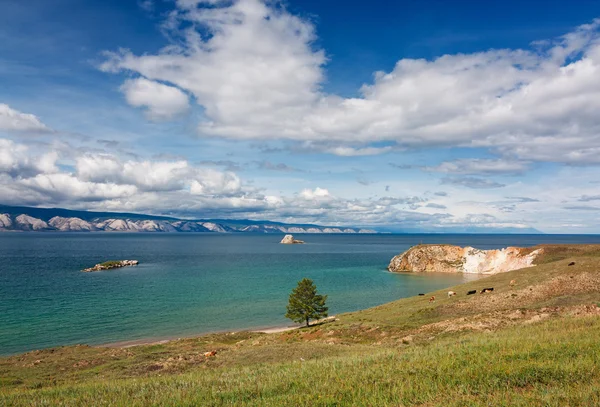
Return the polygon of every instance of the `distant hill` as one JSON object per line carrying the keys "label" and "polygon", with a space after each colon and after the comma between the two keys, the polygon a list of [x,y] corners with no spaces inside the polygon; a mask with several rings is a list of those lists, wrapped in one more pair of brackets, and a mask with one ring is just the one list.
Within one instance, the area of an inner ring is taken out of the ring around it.
{"label": "distant hill", "polygon": [[349,227],[332,227],[308,224],[289,224],[267,221],[212,219],[205,219],[193,220],[143,214],[114,212],[99,212],[72,210],[60,208],[42,208],[0,205],[0,231],[70,231],[85,232],[108,231],[139,232],[207,232],[226,233],[230,232],[271,233],[378,233],[374,230]]}

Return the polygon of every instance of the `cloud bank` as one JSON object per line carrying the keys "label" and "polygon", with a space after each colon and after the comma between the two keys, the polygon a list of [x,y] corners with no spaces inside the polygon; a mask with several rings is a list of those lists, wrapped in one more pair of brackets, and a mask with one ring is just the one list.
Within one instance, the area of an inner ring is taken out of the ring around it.
{"label": "cloud bank", "polygon": [[[280,139],[320,146],[322,151],[343,156],[384,153],[393,148],[455,146],[484,147],[498,154],[523,160],[586,164],[600,162],[600,119],[596,113],[600,107],[600,20],[596,20],[558,38],[533,44],[531,49],[504,49],[466,54],[445,55],[435,59],[400,59],[391,72],[375,72],[373,82],[364,84],[358,98],[345,98],[323,92],[324,68],[327,61],[324,51],[315,48],[315,29],[311,22],[291,14],[278,4],[259,0],[217,1],[180,1],[163,26],[173,43],[156,54],[136,55],[126,50],[110,53],[100,68],[111,72],[126,71],[152,81],[164,82],[190,93],[205,112],[197,128],[200,135],[245,139]],[[389,142],[394,146],[375,148],[372,143]]]}

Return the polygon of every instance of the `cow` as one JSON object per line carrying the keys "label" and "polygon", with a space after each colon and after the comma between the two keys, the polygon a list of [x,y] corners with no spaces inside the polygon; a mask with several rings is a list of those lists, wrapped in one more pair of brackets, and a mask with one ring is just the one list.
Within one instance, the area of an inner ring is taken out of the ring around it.
{"label": "cow", "polygon": [[467,292],[467,296],[468,295],[476,294],[477,292],[477,290],[471,290]]}
{"label": "cow", "polygon": [[491,288],[486,288],[482,289],[480,293],[482,294],[485,293],[491,292],[495,289],[493,287]]}
{"label": "cow", "polygon": [[516,285],[516,280],[511,280],[509,284],[511,287],[515,285]]}
{"label": "cow", "polygon": [[435,296],[431,296],[429,300],[430,304],[432,302],[435,302]]}
{"label": "cow", "polygon": [[214,351],[205,352],[204,355],[206,357],[212,357],[216,356],[217,352],[218,351],[212,350]]}
{"label": "cow", "polygon": [[571,262],[567,265],[570,266],[576,265],[575,264],[575,262]]}
{"label": "cow", "polygon": [[449,291],[447,294],[449,298],[456,295],[456,292],[452,291]]}
{"label": "cow", "polygon": [[425,296],[425,294],[424,293],[420,293],[417,295],[421,296]]}

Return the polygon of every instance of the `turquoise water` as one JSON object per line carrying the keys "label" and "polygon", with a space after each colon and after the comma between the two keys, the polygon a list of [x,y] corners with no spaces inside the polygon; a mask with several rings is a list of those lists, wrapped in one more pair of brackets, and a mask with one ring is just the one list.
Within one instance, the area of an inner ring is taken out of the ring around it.
{"label": "turquoise water", "polygon": [[[457,284],[472,276],[437,274],[418,275],[389,273],[385,270],[390,258],[417,243],[447,243],[497,249],[509,245],[527,246],[542,243],[600,243],[599,236],[506,235],[297,235],[308,243],[304,245],[279,245],[279,235],[218,234],[0,233],[0,354],[9,354],[47,347],[79,343],[95,344],[151,338],[173,337],[225,330],[233,330],[289,324],[283,316],[289,292],[302,277],[314,279],[320,292],[327,294],[331,314],[362,309],[405,297]],[[140,266],[96,273],[81,273],[81,269],[110,259],[138,259]]]}

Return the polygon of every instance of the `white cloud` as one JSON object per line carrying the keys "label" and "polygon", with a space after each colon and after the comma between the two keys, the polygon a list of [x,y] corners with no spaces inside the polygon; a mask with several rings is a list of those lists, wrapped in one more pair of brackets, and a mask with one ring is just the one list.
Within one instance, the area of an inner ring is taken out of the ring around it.
{"label": "white cloud", "polygon": [[[509,156],[527,160],[552,161],[571,163],[600,163],[600,118],[596,113],[600,108],[600,20],[595,20],[558,39],[537,43],[529,50],[492,50],[467,54],[445,55],[435,59],[400,59],[391,72],[376,72],[373,82],[361,86],[361,97],[347,98],[326,94],[321,90],[325,53],[312,47],[315,37],[313,24],[261,0],[215,1],[191,1],[180,1],[166,23],[171,37],[181,39],[157,54],[137,56],[128,51],[112,53],[102,67],[106,71],[124,70],[138,73],[150,79],[171,83],[193,94],[206,115],[199,125],[200,135],[248,139],[286,139],[298,142],[327,143],[321,151],[344,156],[379,154],[398,147],[457,146],[484,147]],[[393,143],[383,147],[374,147],[375,142]]]}
{"label": "white cloud", "polygon": [[8,174],[12,177],[18,178],[31,176],[36,174],[48,172],[57,172],[56,162],[58,158],[58,154],[54,150],[41,155],[35,155],[31,153],[29,148],[25,145],[16,143],[10,140],[4,139],[0,139],[0,173],[4,173]]}
{"label": "white cloud", "polygon": [[98,182],[110,182],[135,185],[143,190],[154,191],[165,191],[182,189],[186,180],[191,177],[194,170],[185,160],[175,161],[122,161],[112,155],[93,155],[87,154],[76,158],[76,164],[77,176],[82,180]]}
{"label": "white cloud", "polygon": [[178,88],[143,78],[128,79],[121,87],[122,92],[124,93],[127,101],[130,105],[137,107],[147,107],[146,115],[152,120],[164,120],[171,119],[188,111],[189,107],[188,96]]}
{"label": "white cloud", "polygon": [[300,192],[300,196],[305,199],[308,200],[320,200],[329,199],[331,196],[328,190],[318,187],[317,187],[313,190],[309,189],[305,189]]}
{"label": "white cloud", "polygon": [[77,199],[83,201],[92,200],[96,201],[131,196],[137,192],[137,188],[132,185],[120,185],[109,183],[98,183],[82,181],[70,174],[62,173],[56,173],[52,174],[39,174],[32,178],[22,180],[19,184],[45,194],[57,201]]}
{"label": "white cloud", "polygon": [[223,172],[210,169],[204,169],[197,174],[200,176],[193,180],[190,186],[190,193],[196,195],[227,195],[236,194],[241,191],[241,182],[238,176],[231,172]]}
{"label": "white cloud", "polygon": [[0,131],[33,132],[44,132],[49,131],[49,128],[44,124],[34,115],[20,112],[3,103],[0,103]]}

